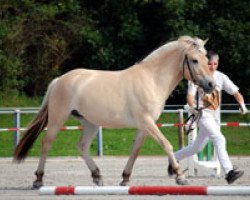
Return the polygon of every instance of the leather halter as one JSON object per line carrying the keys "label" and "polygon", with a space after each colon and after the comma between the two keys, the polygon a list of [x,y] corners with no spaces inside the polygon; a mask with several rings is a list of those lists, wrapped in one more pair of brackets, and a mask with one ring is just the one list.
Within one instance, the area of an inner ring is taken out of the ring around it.
{"label": "leather halter", "polygon": [[[186,122],[190,120],[191,120],[191,125],[190,123],[189,129],[188,129],[186,134],[188,135],[190,132],[191,131],[192,131],[191,127],[194,122],[197,122],[197,124],[202,116],[202,113],[203,109],[204,109],[210,106],[211,104],[206,105],[205,107],[199,108],[199,98],[197,93],[196,95],[196,99],[197,105],[195,109],[198,113],[196,115],[194,114],[190,115],[185,121],[184,124],[188,123]],[[183,78],[185,78],[185,63],[186,61],[187,65],[191,79],[192,79],[192,83],[193,82],[196,84],[197,81],[195,80],[194,75],[189,63],[188,58],[186,53],[183,63]]]}
{"label": "leather halter", "polygon": [[188,66],[189,73],[193,82],[196,83],[196,81],[194,77],[193,71],[191,69],[188,59],[187,55],[186,53],[183,63],[183,78],[185,78],[185,61],[187,64],[187,68]]}

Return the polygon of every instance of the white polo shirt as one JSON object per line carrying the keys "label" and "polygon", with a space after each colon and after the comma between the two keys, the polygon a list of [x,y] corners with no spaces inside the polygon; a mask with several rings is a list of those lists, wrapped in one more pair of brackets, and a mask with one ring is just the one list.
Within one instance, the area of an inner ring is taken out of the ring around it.
{"label": "white polo shirt", "polygon": [[[223,90],[227,93],[231,95],[234,95],[239,89],[229,78],[228,76],[219,71],[215,71],[213,75],[214,80],[215,78],[216,88],[220,93],[219,98],[219,102],[221,102],[221,91]],[[198,86],[193,83],[190,80],[188,83],[188,93],[189,95],[193,95],[195,100],[195,105],[196,103],[196,98],[197,90]],[[216,110],[204,109],[203,116],[204,114],[204,117],[208,115],[206,114],[212,114],[215,118],[219,120],[220,118],[220,107]],[[203,102],[201,99],[203,95],[201,91],[198,90],[199,102],[199,108],[204,107]]]}

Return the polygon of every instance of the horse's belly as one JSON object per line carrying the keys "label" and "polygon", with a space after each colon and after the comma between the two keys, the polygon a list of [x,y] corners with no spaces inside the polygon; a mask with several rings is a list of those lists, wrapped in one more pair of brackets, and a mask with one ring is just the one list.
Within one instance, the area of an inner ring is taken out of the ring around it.
{"label": "horse's belly", "polygon": [[114,128],[133,127],[134,125],[134,121],[132,120],[128,109],[123,101],[118,101],[118,99],[114,100],[115,99],[104,98],[107,97],[103,95],[98,98],[91,98],[91,95],[86,98],[87,99],[82,99],[77,106],[76,109],[85,119],[94,124],[108,128]]}
{"label": "horse's belly", "polygon": [[89,98],[82,100],[79,106],[82,115],[89,121],[94,124],[108,128],[135,128],[140,125],[140,122],[143,122],[143,116],[150,116],[156,121],[161,113],[162,105],[158,103],[153,103],[149,105],[152,105],[147,108],[135,102],[131,103],[125,101],[121,99],[107,99],[102,96],[98,99],[99,98],[91,98],[88,96]]}
{"label": "horse's belly", "polygon": [[100,109],[99,110],[93,113],[93,110],[89,110],[87,113],[85,109],[84,119],[85,118],[92,123],[106,128],[119,128],[134,127],[135,125],[133,121],[133,120],[128,119],[124,113],[117,113],[109,111],[111,110],[106,110]]}

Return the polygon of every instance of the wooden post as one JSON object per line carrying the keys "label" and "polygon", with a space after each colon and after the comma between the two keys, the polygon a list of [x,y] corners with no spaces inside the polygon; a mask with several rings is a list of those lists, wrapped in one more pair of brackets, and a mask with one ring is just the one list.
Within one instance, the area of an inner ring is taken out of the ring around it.
{"label": "wooden post", "polygon": [[183,122],[184,124],[183,115],[183,109],[179,109],[178,112],[178,124],[179,122],[178,131],[179,145],[179,149],[182,149],[184,146],[184,129]]}

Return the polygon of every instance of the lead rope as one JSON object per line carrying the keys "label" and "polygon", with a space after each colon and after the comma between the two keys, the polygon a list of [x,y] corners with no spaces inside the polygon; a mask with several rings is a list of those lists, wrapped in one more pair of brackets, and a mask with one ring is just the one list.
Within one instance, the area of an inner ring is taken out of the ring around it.
{"label": "lead rope", "polygon": [[194,113],[187,118],[184,123],[185,126],[190,119],[191,121],[191,122],[188,127],[188,130],[186,132],[187,136],[192,130],[195,130],[192,127],[195,122],[198,124],[199,121],[202,116],[203,110],[212,105],[211,103],[207,104],[205,107],[199,108],[199,97],[198,92],[197,90],[196,97],[196,103],[197,101],[196,109],[195,109],[197,112],[197,114]]}
{"label": "lead rope", "polygon": [[194,123],[199,121],[202,115],[202,109],[199,109],[199,101],[198,90],[196,93],[196,109],[195,109],[198,113],[196,114],[194,113],[189,116],[185,121],[184,124],[188,124],[186,123],[190,120],[191,122],[188,127],[188,129],[186,133],[188,135],[193,129],[192,127]]}

